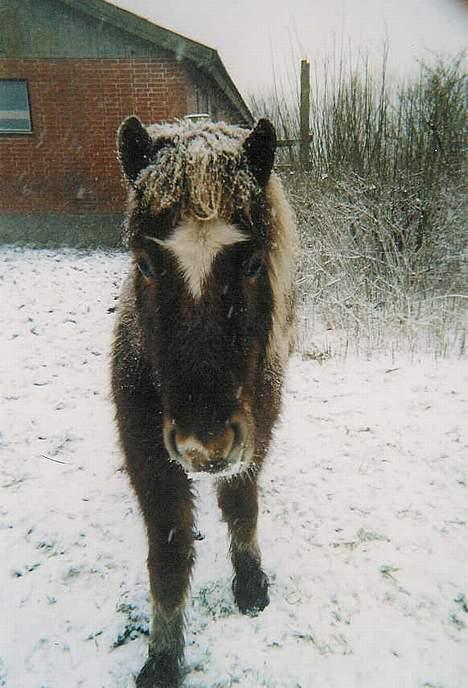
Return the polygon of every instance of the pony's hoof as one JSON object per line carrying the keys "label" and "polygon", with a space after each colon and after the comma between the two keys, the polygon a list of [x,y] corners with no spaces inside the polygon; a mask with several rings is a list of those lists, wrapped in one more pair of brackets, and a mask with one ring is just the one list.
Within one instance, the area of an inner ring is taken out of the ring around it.
{"label": "pony's hoof", "polygon": [[162,655],[150,656],[141,670],[136,679],[136,688],[179,688],[180,682],[180,678],[177,663],[166,656]]}
{"label": "pony's hoof", "polygon": [[241,613],[254,616],[263,610],[269,604],[268,583],[267,577],[260,568],[254,573],[247,578],[235,576],[233,580],[232,587],[236,603]]}

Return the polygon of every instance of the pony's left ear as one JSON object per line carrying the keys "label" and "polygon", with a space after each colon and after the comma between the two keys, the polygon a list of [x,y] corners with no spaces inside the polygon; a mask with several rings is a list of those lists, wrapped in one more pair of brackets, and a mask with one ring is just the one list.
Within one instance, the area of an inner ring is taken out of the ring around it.
{"label": "pony's left ear", "polygon": [[138,117],[132,115],[123,121],[118,130],[117,141],[118,156],[125,175],[130,182],[134,183],[140,172],[150,163],[153,152],[153,143],[152,139]]}
{"label": "pony's left ear", "polygon": [[266,119],[260,119],[255,127],[244,142],[244,148],[250,169],[261,186],[265,186],[273,169],[274,158],[277,142],[275,130],[270,121]]}

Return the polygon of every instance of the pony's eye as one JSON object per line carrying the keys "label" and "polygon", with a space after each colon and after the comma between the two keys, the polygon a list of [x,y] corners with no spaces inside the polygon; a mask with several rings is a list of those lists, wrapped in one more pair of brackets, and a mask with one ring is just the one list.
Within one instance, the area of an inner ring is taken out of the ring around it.
{"label": "pony's eye", "polygon": [[250,278],[254,278],[258,276],[263,268],[264,262],[263,254],[259,252],[252,255],[246,265],[245,269],[245,273],[246,277]]}
{"label": "pony's eye", "polygon": [[145,279],[150,280],[154,278],[155,274],[154,268],[146,258],[141,256],[137,259],[136,263],[139,270]]}

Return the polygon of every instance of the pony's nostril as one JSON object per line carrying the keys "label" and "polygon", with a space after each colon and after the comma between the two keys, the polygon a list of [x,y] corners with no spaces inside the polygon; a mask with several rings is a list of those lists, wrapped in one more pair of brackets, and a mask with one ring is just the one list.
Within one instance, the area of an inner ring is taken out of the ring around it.
{"label": "pony's nostril", "polygon": [[238,444],[239,440],[238,441],[239,435],[239,428],[237,423],[230,422],[226,429],[229,436],[230,442],[230,446],[227,452],[228,455],[234,451]]}
{"label": "pony's nostril", "polygon": [[242,446],[245,440],[245,433],[241,424],[235,420],[230,423],[231,430],[233,434],[233,439],[231,449],[231,453]]}
{"label": "pony's nostril", "polygon": [[180,457],[181,453],[177,444],[177,431],[175,425],[166,433],[166,443],[168,446],[167,448],[176,456]]}

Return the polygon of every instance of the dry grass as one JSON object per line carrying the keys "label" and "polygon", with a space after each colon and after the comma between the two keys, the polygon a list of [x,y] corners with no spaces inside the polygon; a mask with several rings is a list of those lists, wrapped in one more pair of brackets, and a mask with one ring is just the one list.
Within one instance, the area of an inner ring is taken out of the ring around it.
{"label": "dry grass", "polygon": [[[466,206],[464,190],[465,168],[465,82],[461,57],[447,64],[440,62],[431,68],[424,66],[414,83],[387,86],[385,62],[378,78],[374,76],[364,61],[360,71],[346,71],[342,63],[332,79],[328,69],[313,87],[310,160],[307,171],[294,164],[283,175],[297,214],[304,251],[300,275],[301,315],[300,347],[305,355],[319,357],[353,351],[430,352],[437,356],[465,354],[466,320]],[[262,114],[269,114],[279,126],[280,136],[297,137],[297,112],[280,101],[270,111],[264,102]]]}
{"label": "dry grass", "polygon": [[[302,348],[307,351],[314,346],[342,354],[351,348],[355,351],[430,351],[439,356],[463,354],[465,346],[466,310],[463,211],[460,205],[461,192],[442,193],[421,236],[418,229],[419,215],[419,199],[408,200],[404,220],[395,217],[393,199],[356,176],[340,182],[327,179],[317,182],[301,175],[293,184],[289,184],[291,197],[297,212],[303,247],[303,258],[299,280],[301,298]],[[414,219],[407,223],[408,214]]]}

